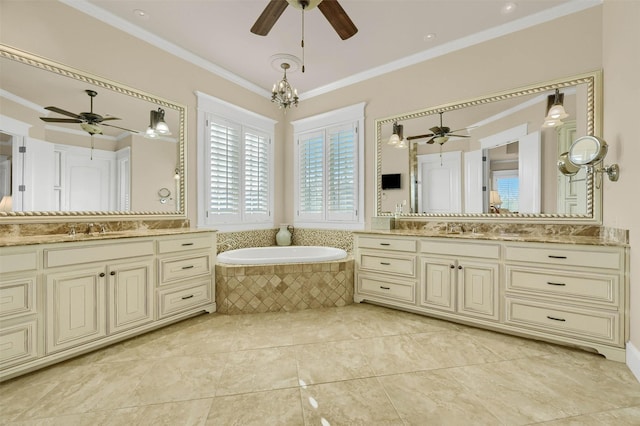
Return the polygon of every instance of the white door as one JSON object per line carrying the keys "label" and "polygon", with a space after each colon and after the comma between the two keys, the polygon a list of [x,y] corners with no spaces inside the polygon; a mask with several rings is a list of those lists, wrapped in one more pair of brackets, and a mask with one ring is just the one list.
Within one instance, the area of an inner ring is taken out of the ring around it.
{"label": "white door", "polygon": [[541,212],[541,135],[539,131],[535,131],[519,138],[519,206],[519,213],[526,213],[528,214]]}
{"label": "white door", "polygon": [[482,149],[464,153],[464,213],[483,213],[483,157]]}
{"label": "white door", "polygon": [[438,154],[418,155],[418,204],[419,212],[424,213],[462,213],[462,205],[461,176],[462,172],[461,161],[461,151]]}

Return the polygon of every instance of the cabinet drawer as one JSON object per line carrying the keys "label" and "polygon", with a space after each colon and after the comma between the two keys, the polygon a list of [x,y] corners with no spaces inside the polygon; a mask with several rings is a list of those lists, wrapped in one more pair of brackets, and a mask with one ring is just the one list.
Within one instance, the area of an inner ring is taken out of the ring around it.
{"label": "cabinet drawer", "polygon": [[360,269],[365,270],[403,275],[413,277],[415,276],[415,257],[411,256],[388,256],[368,254],[360,254]]}
{"label": "cabinet drawer", "polygon": [[159,291],[158,297],[159,307],[159,314],[160,318],[172,315],[196,306],[212,302],[211,287],[211,279],[183,287]]}
{"label": "cabinet drawer", "polygon": [[619,314],[615,312],[610,312],[567,307],[533,301],[517,299],[506,297],[506,323],[520,326],[524,326],[555,334],[618,345],[622,344],[620,336]]}
{"label": "cabinet drawer", "polygon": [[420,241],[420,253],[438,254],[439,256],[446,255],[461,257],[459,256],[498,259],[500,255],[500,246],[496,244],[471,242],[467,241],[463,242],[455,242],[425,239]]}
{"label": "cabinet drawer", "polygon": [[190,250],[212,248],[212,240],[211,236],[190,236],[176,239],[160,240],[158,242],[158,253],[180,252]]}
{"label": "cabinet drawer", "polygon": [[4,282],[0,284],[0,317],[4,318],[24,314],[36,313],[34,301],[35,301],[35,288],[36,276],[26,278],[9,281]]}
{"label": "cabinet drawer", "polygon": [[143,256],[149,256],[154,254],[153,247],[153,240],[123,243],[105,244],[97,246],[77,246],[73,248],[69,248],[51,249],[45,250],[45,267],[54,267],[95,262],[101,262],[118,259],[126,259]]}
{"label": "cabinet drawer", "polygon": [[613,250],[592,250],[572,248],[565,246],[558,246],[556,249],[548,245],[541,247],[506,246],[505,251],[505,260],[510,261],[537,262],[547,264],[584,267],[616,269],[620,268],[622,264],[622,252]]}
{"label": "cabinet drawer", "polygon": [[358,288],[359,292],[412,303],[415,301],[415,283],[411,282],[395,281],[393,283],[386,281],[360,276],[358,280]]}
{"label": "cabinet drawer", "polygon": [[0,270],[5,274],[13,272],[36,270],[38,264],[36,251],[21,253],[9,253],[5,250],[0,250]]}
{"label": "cabinet drawer", "polygon": [[37,320],[31,321],[4,328],[0,332],[0,366],[5,367],[32,359],[37,357]]}
{"label": "cabinet drawer", "polygon": [[412,239],[399,239],[380,237],[358,237],[358,248],[364,248],[379,249],[410,252],[416,252],[417,241]]}
{"label": "cabinet drawer", "polygon": [[176,257],[161,259],[159,260],[160,266],[160,285],[168,284],[176,281],[199,276],[207,274],[211,274],[211,255],[204,253],[202,255],[174,258]]}
{"label": "cabinet drawer", "polygon": [[596,302],[617,306],[619,297],[619,277],[615,275],[590,274],[586,273],[572,274],[546,269],[528,269],[506,265],[506,291],[520,291],[541,296],[562,297],[573,301]]}

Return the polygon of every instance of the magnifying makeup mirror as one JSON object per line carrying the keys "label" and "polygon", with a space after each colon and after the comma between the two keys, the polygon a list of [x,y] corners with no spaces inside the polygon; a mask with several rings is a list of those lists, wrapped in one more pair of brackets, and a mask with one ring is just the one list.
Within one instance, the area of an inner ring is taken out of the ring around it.
{"label": "magnifying makeup mirror", "polygon": [[593,171],[597,173],[606,173],[610,181],[617,181],[619,177],[619,166],[616,164],[595,168],[595,166],[603,161],[608,151],[608,145],[604,140],[595,136],[584,136],[575,140],[568,151],[560,155],[557,165],[560,172],[566,176],[573,176],[578,172],[581,167],[586,167],[588,172]]}

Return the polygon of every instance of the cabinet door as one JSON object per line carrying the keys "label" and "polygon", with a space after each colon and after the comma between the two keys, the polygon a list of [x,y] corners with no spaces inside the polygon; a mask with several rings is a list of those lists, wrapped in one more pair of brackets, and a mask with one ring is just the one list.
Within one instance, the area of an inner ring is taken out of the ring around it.
{"label": "cabinet door", "polygon": [[472,316],[493,319],[498,319],[499,314],[498,293],[498,268],[497,264],[492,264],[470,263],[461,259],[458,263],[458,312]]}
{"label": "cabinet door", "polygon": [[109,318],[109,334],[119,332],[152,321],[154,316],[153,311],[153,282],[152,278],[153,262],[149,261],[127,264],[109,265],[108,270]]}
{"label": "cabinet door", "polygon": [[455,261],[444,259],[421,258],[422,272],[422,289],[420,303],[422,306],[440,309],[453,312],[455,310],[454,295],[455,288],[454,284],[455,274]]}
{"label": "cabinet door", "polygon": [[92,269],[77,270],[68,272],[50,273],[46,277],[47,320],[46,324],[47,341],[46,345],[48,353],[79,345],[102,337],[106,336],[105,293],[105,273],[103,267],[96,267]]}

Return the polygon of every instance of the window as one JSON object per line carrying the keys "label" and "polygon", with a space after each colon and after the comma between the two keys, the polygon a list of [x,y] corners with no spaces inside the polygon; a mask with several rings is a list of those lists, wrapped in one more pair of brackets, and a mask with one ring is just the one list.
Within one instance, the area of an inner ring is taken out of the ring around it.
{"label": "window", "polygon": [[274,121],[204,94],[198,93],[198,138],[200,163],[199,184],[199,204],[198,225],[203,226],[214,226],[220,230],[229,231],[247,229],[273,228],[273,186],[272,169]]}
{"label": "window", "polygon": [[363,169],[360,165],[363,154],[364,136],[362,130],[364,118],[364,102],[353,106],[293,122],[294,130],[295,156],[294,182],[295,200],[294,223],[298,226],[326,228],[362,229],[364,225],[363,210]]}
{"label": "window", "polygon": [[518,170],[507,170],[505,171],[495,171],[492,173],[493,179],[493,190],[498,191],[501,201],[500,209],[505,211],[517,213],[519,210],[519,183]]}

